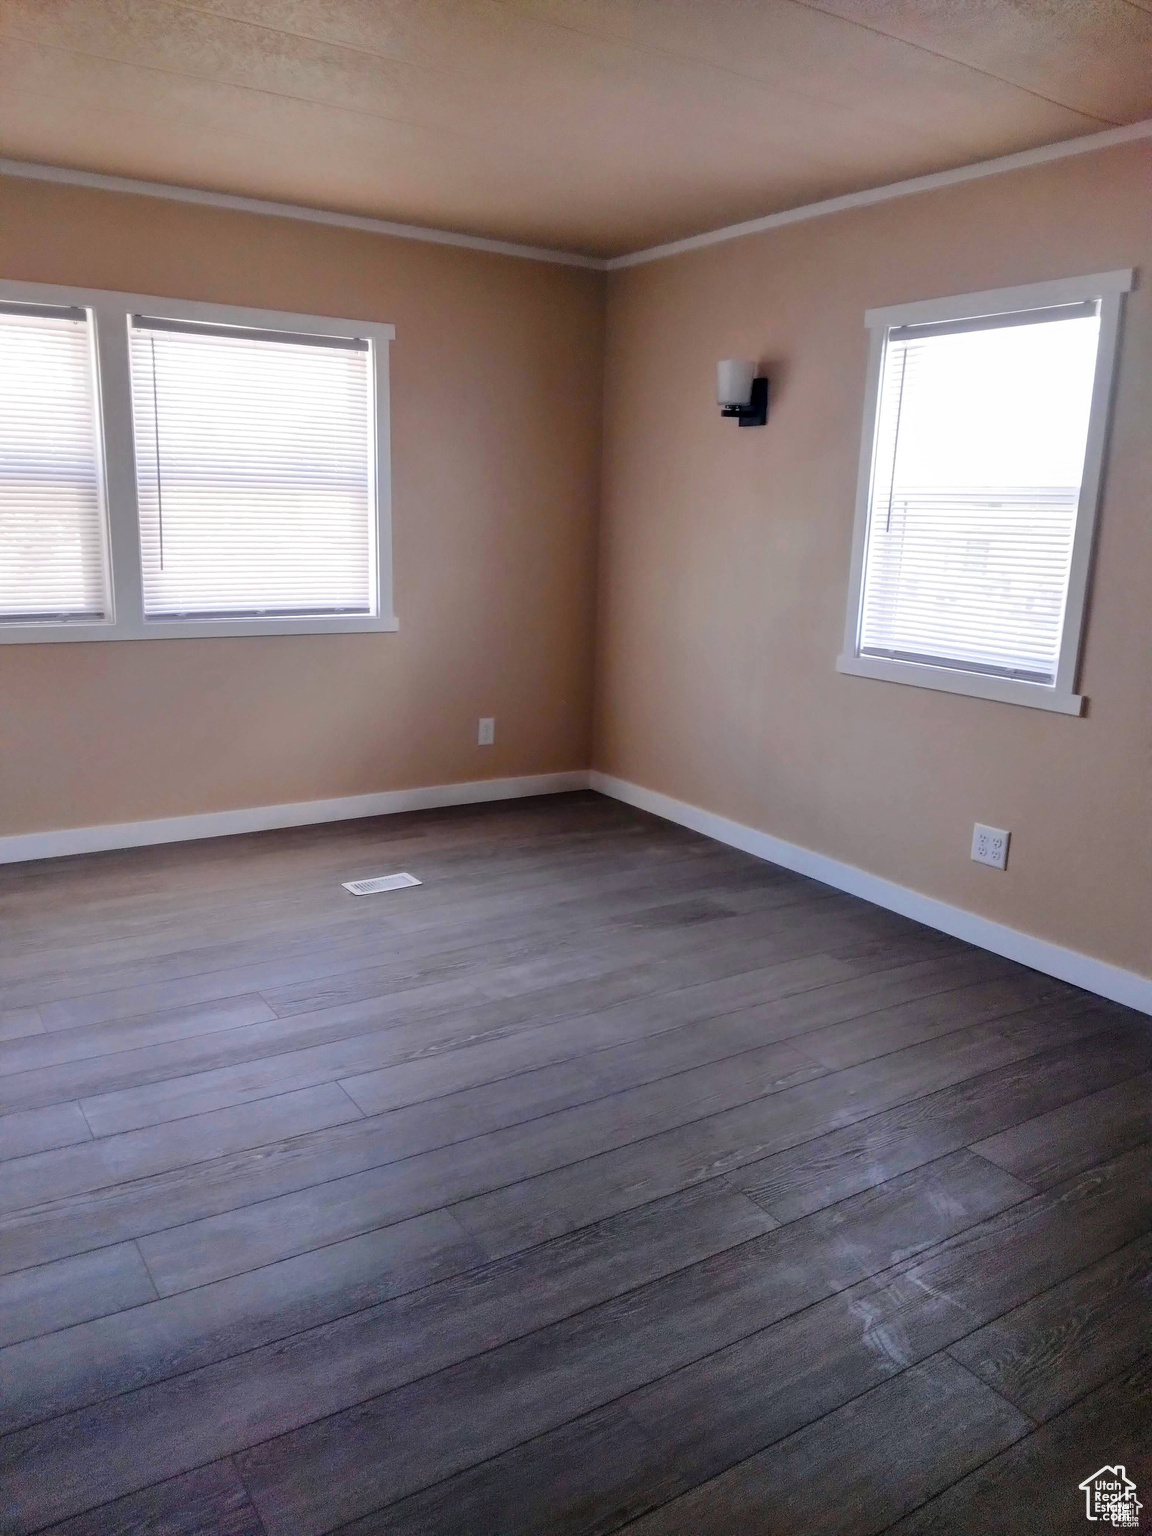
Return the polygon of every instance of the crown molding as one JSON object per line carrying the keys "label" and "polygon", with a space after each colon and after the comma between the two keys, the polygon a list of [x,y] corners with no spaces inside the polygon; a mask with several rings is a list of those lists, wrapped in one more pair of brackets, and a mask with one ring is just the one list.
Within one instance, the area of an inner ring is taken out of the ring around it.
{"label": "crown molding", "polygon": [[820,201],[608,259],[462,233],[214,191],[0,157],[0,175],[92,188],[352,229],[399,238],[599,271],[623,270],[804,221],[1152,138],[1151,119],[960,167]]}
{"label": "crown molding", "polygon": [[1064,159],[1152,138],[1152,119],[960,167],[809,204],[609,259],[605,264],[609,271],[621,270],[812,219]]}
{"label": "crown molding", "polygon": [[403,239],[463,248],[491,254],[601,271],[606,270],[607,261],[579,253],[526,245],[456,232],[220,192],[0,157],[0,175],[130,194],[356,230]]}

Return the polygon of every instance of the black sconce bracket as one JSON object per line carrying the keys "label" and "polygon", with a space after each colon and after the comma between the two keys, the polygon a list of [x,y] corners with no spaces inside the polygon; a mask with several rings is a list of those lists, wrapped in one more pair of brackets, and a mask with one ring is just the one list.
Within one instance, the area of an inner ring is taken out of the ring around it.
{"label": "black sconce bracket", "polygon": [[738,419],[740,427],[762,426],[766,424],[768,411],[769,383],[768,378],[759,376],[753,379],[751,399],[748,405],[726,405],[721,408],[721,416]]}

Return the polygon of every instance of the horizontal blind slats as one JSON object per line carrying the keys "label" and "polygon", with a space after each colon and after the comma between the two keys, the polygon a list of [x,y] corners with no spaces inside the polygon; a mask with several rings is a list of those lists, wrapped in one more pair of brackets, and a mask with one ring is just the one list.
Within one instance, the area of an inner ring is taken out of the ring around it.
{"label": "horizontal blind slats", "polygon": [[131,353],[145,614],[151,618],[348,614],[369,614],[373,606],[372,558],[375,477],[370,352],[356,342],[318,346],[299,338],[220,334],[219,328],[147,328],[139,320],[132,330]]}
{"label": "horizontal blind slats", "polygon": [[859,637],[859,652],[1053,683],[1058,664],[1100,324],[1093,309],[1071,318],[1031,318],[1025,323],[933,332],[926,327],[888,333],[877,417]]}
{"label": "horizontal blind slats", "polygon": [[0,622],[102,619],[107,615],[105,536],[94,377],[88,320],[85,311],[9,306],[0,314]]}

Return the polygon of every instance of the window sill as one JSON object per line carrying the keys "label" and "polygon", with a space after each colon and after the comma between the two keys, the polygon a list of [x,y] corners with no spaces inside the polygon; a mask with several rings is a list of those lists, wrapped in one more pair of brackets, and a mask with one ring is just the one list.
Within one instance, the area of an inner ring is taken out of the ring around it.
{"label": "window sill", "polygon": [[0,644],[40,644],[44,643],[206,638],[397,632],[400,624],[394,616],[352,615],[300,618],[179,620],[135,622],[53,623],[0,624]]}
{"label": "window sill", "polygon": [[908,662],[848,655],[839,657],[835,665],[840,673],[1051,711],[1073,716],[1081,715],[1084,702],[1082,696],[1061,691],[1046,685]]}

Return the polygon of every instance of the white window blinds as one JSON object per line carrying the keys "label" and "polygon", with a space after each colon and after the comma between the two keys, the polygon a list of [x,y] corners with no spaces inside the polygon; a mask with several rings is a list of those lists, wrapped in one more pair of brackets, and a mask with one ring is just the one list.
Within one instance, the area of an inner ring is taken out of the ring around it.
{"label": "white window blinds", "polygon": [[375,440],[371,355],[368,341],[231,328],[132,316],[131,362],[144,604],[146,618],[368,614],[375,611]]}
{"label": "white window blinds", "polygon": [[1087,302],[977,319],[892,327],[887,335],[880,391],[867,535],[858,653],[1052,685],[1056,677],[1092,398],[1099,330],[1098,305]]}
{"label": "white window blinds", "polygon": [[108,609],[102,476],[99,451],[95,373],[88,316],[85,310],[0,303],[0,623],[101,620]]}

